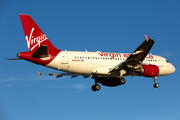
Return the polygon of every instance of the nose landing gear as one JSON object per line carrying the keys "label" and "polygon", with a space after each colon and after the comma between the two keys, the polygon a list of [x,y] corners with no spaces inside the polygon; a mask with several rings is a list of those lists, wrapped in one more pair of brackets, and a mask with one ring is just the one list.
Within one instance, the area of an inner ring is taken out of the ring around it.
{"label": "nose landing gear", "polygon": [[153,84],[154,88],[158,88],[159,86],[158,82],[157,84],[156,82],[156,78],[158,77],[153,77],[154,82],[154,86]]}

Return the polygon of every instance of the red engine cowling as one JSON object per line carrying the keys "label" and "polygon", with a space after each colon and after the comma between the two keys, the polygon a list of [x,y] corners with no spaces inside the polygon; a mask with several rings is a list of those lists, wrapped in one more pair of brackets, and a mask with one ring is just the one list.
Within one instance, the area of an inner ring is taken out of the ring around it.
{"label": "red engine cowling", "polygon": [[159,67],[155,65],[141,65],[140,67],[134,70],[134,72],[138,73],[143,76],[148,77],[154,77],[158,76],[159,72]]}

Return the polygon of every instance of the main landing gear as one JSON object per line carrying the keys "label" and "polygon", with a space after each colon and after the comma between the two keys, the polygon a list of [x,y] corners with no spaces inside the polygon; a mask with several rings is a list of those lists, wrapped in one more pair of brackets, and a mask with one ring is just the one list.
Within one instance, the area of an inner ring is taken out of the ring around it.
{"label": "main landing gear", "polygon": [[117,84],[120,85],[122,85],[126,83],[126,80],[123,78],[121,78],[117,80]]}
{"label": "main landing gear", "polygon": [[95,84],[91,87],[92,91],[99,91],[101,87],[100,86],[100,85],[96,83],[100,83],[105,86],[112,87],[116,87],[116,86],[125,84],[126,80],[123,78],[96,78],[95,80]]}
{"label": "main landing gear", "polygon": [[154,86],[153,84],[154,88],[158,88],[159,86],[158,82],[157,84],[156,81],[156,77],[153,77],[154,82]]}
{"label": "main landing gear", "polygon": [[92,90],[95,91],[99,91],[101,87],[100,86],[100,85],[96,83],[96,84],[91,87]]}

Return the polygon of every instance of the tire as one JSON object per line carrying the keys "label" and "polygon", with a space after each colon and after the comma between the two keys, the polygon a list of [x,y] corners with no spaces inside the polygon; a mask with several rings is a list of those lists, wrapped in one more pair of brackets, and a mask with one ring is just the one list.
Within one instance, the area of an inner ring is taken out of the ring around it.
{"label": "tire", "polygon": [[97,84],[95,85],[94,85],[91,87],[92,91],[99,91],[101,87],[99,87],[101,86]]}
{"label": "tire", "polygon": [[101,89],[99,88],[101,88],[99,84],[97,84],[96,83],[95,88],[97,91]]}
{"label": "tire", "polygon": [[121,84],[125,84],[126,82],[127,81],[123,78],[121,78],[120,81]]}
{"label": "tire", "polygon": [[157,84],[156,82],[153,86],[155,87],[153,88],[158,88],[159,86],[158,82]]}
{"label": "tire", "polygon": [[94,84],[91,88],[93,90],[91,91],[96,91],[96,88]]}

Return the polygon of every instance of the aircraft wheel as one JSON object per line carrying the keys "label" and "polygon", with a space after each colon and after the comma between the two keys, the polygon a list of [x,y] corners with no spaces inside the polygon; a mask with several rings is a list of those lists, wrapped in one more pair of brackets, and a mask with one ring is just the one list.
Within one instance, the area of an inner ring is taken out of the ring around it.
{"label": "aircraft wheel", "polygon": [[153,86],[155,87],[153,88],[158,88],[159,86],[158,82],[157,84],[156,82]]}
{"label": "aircraft wheel", "polygon": [[94,85],[91,87],[92,91],[96,91],[95,85]]}
{"label": "aircraft wheel", "polygon": [[126,80],[123,78],[121,78],[120,81],[121,84],[125,84]]}
{"label": "aircraft wheel", "polygon": [[91,87],[92,91],[96,91],[100,90],[100,85],[96,84],[97,85],[94,85]]}
{"label": "aircraft wheel", "polygon": [[98,84],[96,84],[95,87],[97,91],[100,90],[100,85]]}
{"label": "aircraft wheel", "polygon": [[126,82],[124,78],[120,78],[117,80],[117,84],[120,85],[125,84],[125,82]]}

